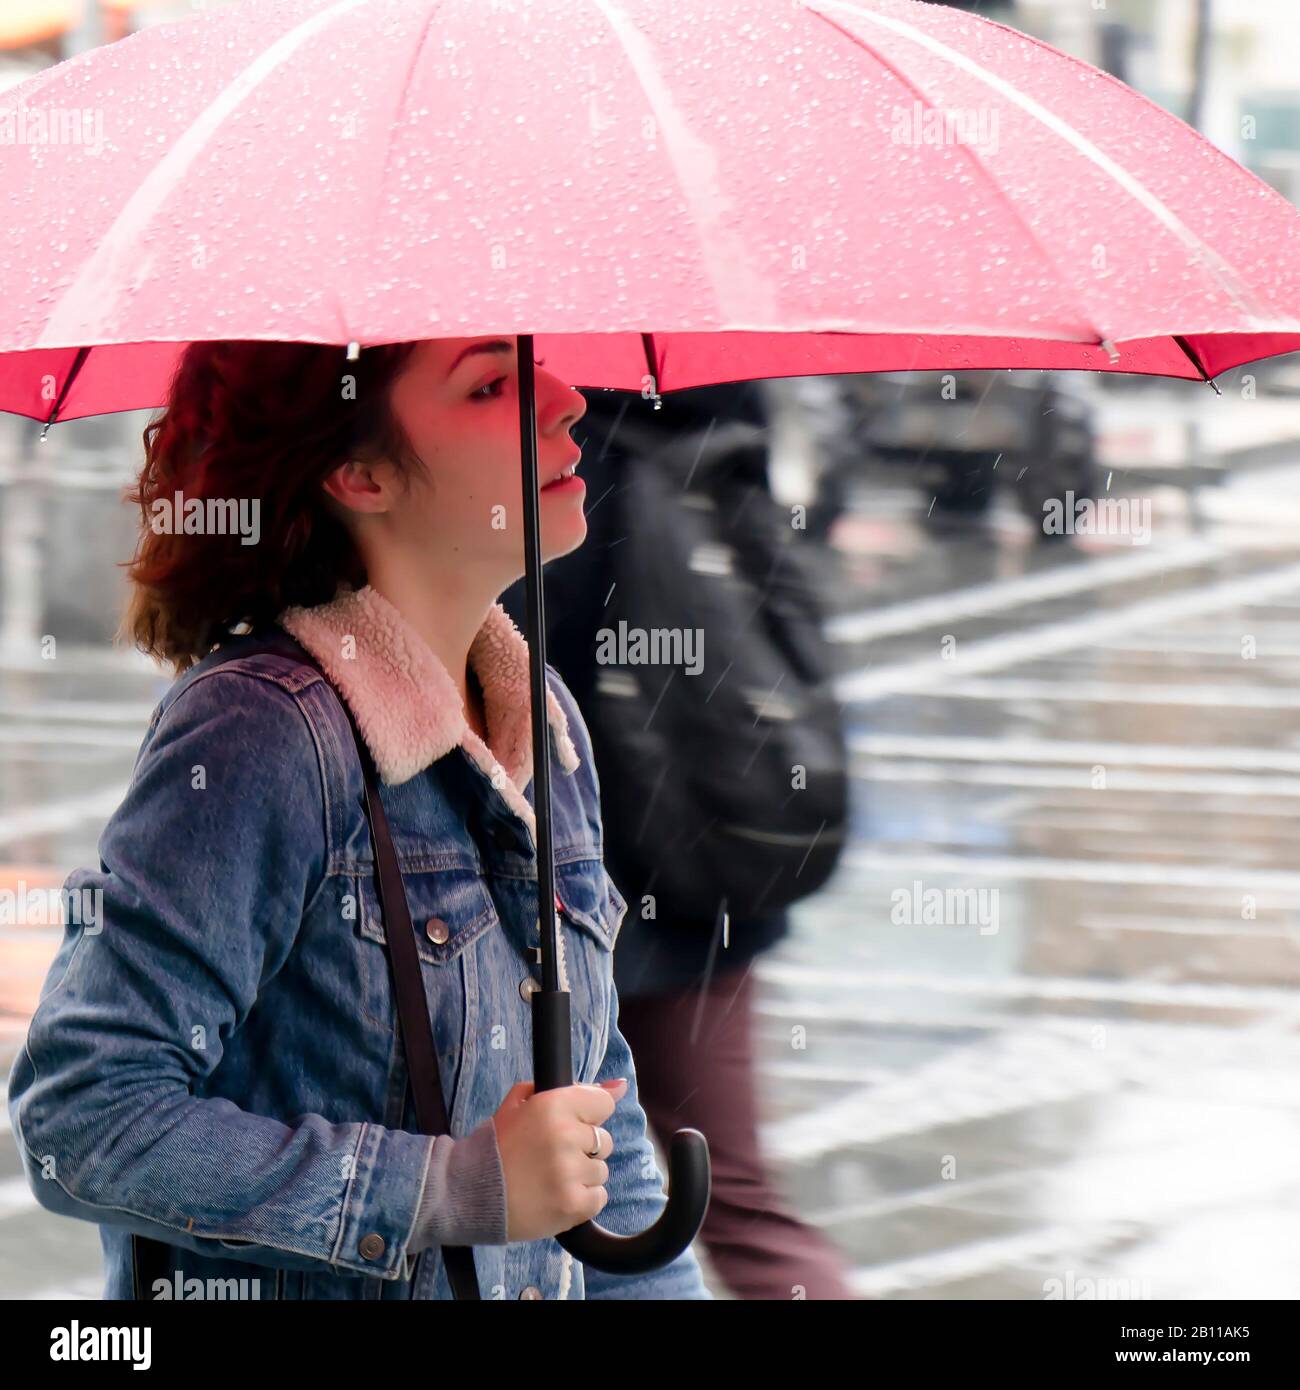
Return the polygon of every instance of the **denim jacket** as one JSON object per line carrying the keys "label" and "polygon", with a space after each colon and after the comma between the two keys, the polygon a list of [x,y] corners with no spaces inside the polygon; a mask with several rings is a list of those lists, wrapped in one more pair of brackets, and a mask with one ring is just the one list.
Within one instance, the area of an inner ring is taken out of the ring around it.
{"label": "denim jacket", "polygon": [[[484,697],[488,743],[469,728],[457,687],[429,647],[393,606],[369,586],[312,609],[287,609],[275,627],[233,639],[234,660],[203,659],[172,684],[154,712],[126,795],[99,840],[100,869],[76,869],[64,883],[67,927],[9,1081],[9,1114],[28,1180],[44,1208],[100,1224],[109,1299],[132,1296],[131,1233],[167,1242],[169,1279],[156,1296],[312,1299],[450,1299],[439,1248],[419,1244],[422,1213],[449,1244],[470,1236],[482,1298],[710,1298],[692,1250],[648,1275],[616,1277],[580,1265],[553,1239],[506,1242],[503,1175],[491,1119],[512,1085],[532,1077],[530,993],[537,987],[539,939],[527,642],[497,603],[469,651]],[[604,1126],[614,1140],[601,1225],[623,1234],[649,1226],[666,1203],[628,1046],[620,1032],[611,957],[627,906],[603,865],[598,781],[583,717],[559,675],[547,665],[561,987],[570,989],[575,1083],[627,1077],[630,1087]],[[375,762],[417,936],[452,1138],[421,1136],[410,1104],[353,733],[335,691],[348,703]],[[302,660],[287,632],[319,659],[330,681]]]}

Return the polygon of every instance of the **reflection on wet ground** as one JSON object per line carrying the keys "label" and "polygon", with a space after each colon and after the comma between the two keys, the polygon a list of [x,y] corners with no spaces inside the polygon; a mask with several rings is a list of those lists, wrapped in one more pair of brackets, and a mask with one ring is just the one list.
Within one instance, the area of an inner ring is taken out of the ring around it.
{"label": "reflection on wet ground", "polygon": [[[1193,533],[1172,504],[1150,545],[1090,536],[1071,551],[1032,547],[1020,518],[1000,512],[987,532],[958,533],[936,545],[914,521],[906,493],[875,494],[835,535],[845,551],[836,622],[855,761],[856,837],[828,891],[799,906],[797,934],[761,966],[770,1113],[765,1139],[796,1203],[840,1243],[863,1295],[906,1298],[1295,1297],[1300,1291],[1300,1088],[1296,985],[1300,975],[1300,733],[1300,546],[1285,503],[1296,483],[1289,473],[1228,488],[1205,528]],[[790,1047],[793,1027],[806,1027],[806,1051]]]}

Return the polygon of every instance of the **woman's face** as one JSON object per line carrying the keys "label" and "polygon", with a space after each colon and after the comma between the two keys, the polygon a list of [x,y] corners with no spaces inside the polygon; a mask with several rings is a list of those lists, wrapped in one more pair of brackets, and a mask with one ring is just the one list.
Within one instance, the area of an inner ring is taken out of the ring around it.
{"label": "woman's face", "polygon": [[[329,490],[356,510],[383,513],[381,544],[406,548],[436,570],[447,567],[466,583],[472,576],[499,594],[525,572],[518,381],[514,339],[462,338],[418,342],[390,389],[390,405],[428,475],[412,470],[408,492],[395,468],[370,469],[371,484],[380,490],[359,496],[351,480]],[[581,458],[570,430],[587,410],[581,394],[543,369],[535,368],[540,536],[543,561],[574,551],[586,538],[585,484],[576,476],[556,486],[546,485]]]}

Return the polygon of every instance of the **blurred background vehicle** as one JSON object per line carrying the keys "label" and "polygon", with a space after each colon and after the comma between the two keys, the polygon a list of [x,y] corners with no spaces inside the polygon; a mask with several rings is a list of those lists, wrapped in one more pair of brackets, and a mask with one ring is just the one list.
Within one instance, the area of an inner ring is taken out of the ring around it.
{"label": "blurred background vehicle", "polygon": [[1070,373],[977,371],[957,373],[951,379],[951,398],[945,392],[940,408],[935,407],[933,374],[877,374],[853,380],[864,405],[866,440],[879,458],[913,467],[922,496],[931,492],[933,512],[970,516],[986,515],[996,486],[1003,484],[1013,489],[1020,508],[1044,542],[1062,535],[1041,525],[1048,500],[1092,497],[1097,489],[1092,408]]}
{"label": "blurred background vehicle", "polygon": [[955,373],[895,372],[801,379],[785,397],[806,409],[815,442],[807,486],[808,530],[824,538],[854,484],[886,464],[905,470],[928,518],[941,521],[986,516],[999,485],[1010,489],[1027,519],[1045,542],[1063,534],[1040,526],[1048,500],[1093,497],[1098,490],[1094,406],[1078,374],[1035,371],[964,371]]}

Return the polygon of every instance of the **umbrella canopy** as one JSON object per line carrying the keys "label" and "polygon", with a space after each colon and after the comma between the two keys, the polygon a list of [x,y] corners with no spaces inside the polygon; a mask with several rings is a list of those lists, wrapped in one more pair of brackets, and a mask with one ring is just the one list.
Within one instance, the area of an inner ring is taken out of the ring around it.
{"label": "umbrella canopy", "polygon": [[552,370],[575,385],[667,390],[758,377],[896,369],[1071,368],[1197,378],[1300,346],[1300,213],[1193,130],[1106,74],[1008,28],[956,10],[896,0],[493,0],[255,0],[148,30],[58,66],[8,91],[0,103],[0,168],[10,232],[0,263],[0,408],[45,420],[161,405],[180,348],[195,338],[276,339],[346,344],[527,331]]}

